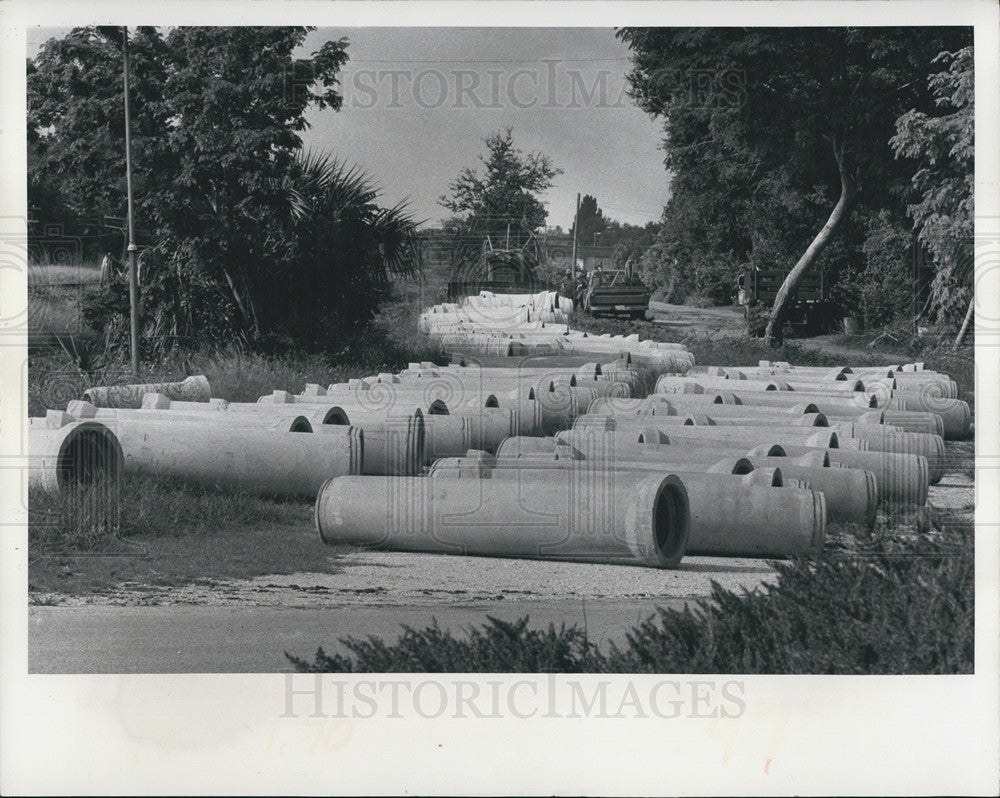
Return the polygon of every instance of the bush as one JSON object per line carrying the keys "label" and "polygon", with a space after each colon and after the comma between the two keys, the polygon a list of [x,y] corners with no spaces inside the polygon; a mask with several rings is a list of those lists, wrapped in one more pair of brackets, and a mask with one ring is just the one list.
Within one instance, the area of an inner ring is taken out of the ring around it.
{"label": "bush", "polygon": [[778,584],[736,594],[714,583],[711,597],[681,611],[663,609],[627,633],[627,643],[604,654],[575,627],[549,625],[547,631],[529,630],[527,617],[509,625],[493,618],[459,638],[435,625],[421,631],[410,628],[392,645],[371,637],[341,639],[349,655],[327,655],[321,648],[311,663],[285,653],[298,671],[418,672],[535,672],[543,670],[628,673],[892,674],[972,673],[974,669],[974,533],[971,523],[942,532],[912,530],[904,533],[884,522],[870,534],[856,528],[847,532],[819,558],[777,563]]}

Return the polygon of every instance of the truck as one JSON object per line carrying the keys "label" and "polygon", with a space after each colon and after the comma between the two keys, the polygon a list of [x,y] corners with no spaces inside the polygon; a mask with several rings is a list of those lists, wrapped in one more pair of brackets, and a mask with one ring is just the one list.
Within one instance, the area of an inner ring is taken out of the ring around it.
{"label": "truck", "polygon": [[594,315],[624,315],[633,319],[644,318],[649,307],[650,293],[648,289],[634,274],[632,269],[627,265],[625,269],[611,270],[593,269],[587,276],[586,286],[581,299],[581,304],[586,311]]}
{"label": "truck", "polygon": [[[823,269],[818,269],[804,275],[794,295],[789,298],[786,309],[786,323],[800,332],[821,333],[830,331],[832,314],[829,293],[829,282]],[[770,310],[787,274],[782,269],[762,269],[755,267],[748,267],[741,270],[736,283],[737,303],[744,308],[745,315],[753,334],[762,334],[766,321],[761,312]]]}

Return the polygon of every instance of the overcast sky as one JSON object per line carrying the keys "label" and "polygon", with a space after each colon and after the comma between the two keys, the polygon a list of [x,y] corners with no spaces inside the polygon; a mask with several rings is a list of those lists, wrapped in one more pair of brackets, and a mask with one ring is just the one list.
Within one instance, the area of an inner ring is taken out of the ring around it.
{"label": "overcast sky", "polygon": [[[625,75],[629,66],[628,49],[615,38],[613,30],[593,28],[373,28],[319,29],[309,35],[303,51],[309,54],[329,38],[348,37],[350,58],[342,77],[344,106],[339,112],[311,109],[307,116],[312,128],[304,135],[305,147],[327,151],[368,171],[381,185],[386,204],[408,199],[413,215],[433,223],[449,213],[436,202],[463,166],[477,166],[486,135],[511,125],[518,148],[546,153],[563,172],[543,199],[549,209],[549,225],[571,226],[576,192],[593,194],[607,217],[638,224],[658,218],[669,195],[661,145],[661,125],[637,108],[625,93]],[[29,57],[50,36],[64,34],[67,29],[38,29],[37,35],[29,35]]]}

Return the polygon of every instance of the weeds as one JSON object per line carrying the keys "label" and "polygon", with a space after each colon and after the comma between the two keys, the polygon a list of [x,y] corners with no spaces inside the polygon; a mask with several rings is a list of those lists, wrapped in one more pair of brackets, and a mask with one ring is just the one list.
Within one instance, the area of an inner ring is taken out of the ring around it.
{"label": "weeds", "polygon": [[200,535],[270,523],[283,523],[287,521],[286,503],[264,499],[250,494],[235,494],[182,485],[149,477],[127,475],[118,489],[101,484],[75,486],[56,494],[29,488],[29,556],[83,552],[114,553],[123,550],[126,538],[141,535],[159,536]]}
{"label": "weeds", "polygon": [[830,548],[819,558],[776,563],[777,584],[738,593],[713,584],[712,596],[680,611],[663,609],[626,633],[626,644],[604,654],[575,626],[530,631],[527,617],[509,625],[493,619],[459,639],[436,625],[419,631],[409,627],[395,644],[349,638],[340,640],[350,653],[329,655],[320,649],[311,663],[285,653],[299,671],[524,672],[544,670],[623,673],[885,674],[973,673],[974,663],[974,535],[971,523],[952,527],[942,534],[883,522],[871,532],[860,532],[855,546]]}

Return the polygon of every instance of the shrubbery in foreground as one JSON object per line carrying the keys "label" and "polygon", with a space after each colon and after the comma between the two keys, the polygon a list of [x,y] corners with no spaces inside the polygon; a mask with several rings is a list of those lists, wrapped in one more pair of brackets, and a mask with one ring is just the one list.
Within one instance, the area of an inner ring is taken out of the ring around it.
{"label": "shrubbery in foreground", "polygon": [[312,663],[285,653],[297,670],[307,672],[552,672],[662,673],[669,672],[779,674],[891,674],[973,673],[974,667],[974,535],[971,523],[938,531],[902,532],[883,523],[872,534],[844,535],[849,544],[832,547],[818,559],[777,563],[778,585],[736,594],[714,583],[711,597],[681,611],[663,609],[627,633],[627,644],[602,652],[577,626],[529,629],[527,616],[511,624],[494,618],[459,638],[435,625],[420,630],[407,627],[397,642],[388,644],[374,637],[341,639],[349,654],[328,654],[319,648]]}

